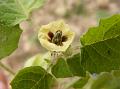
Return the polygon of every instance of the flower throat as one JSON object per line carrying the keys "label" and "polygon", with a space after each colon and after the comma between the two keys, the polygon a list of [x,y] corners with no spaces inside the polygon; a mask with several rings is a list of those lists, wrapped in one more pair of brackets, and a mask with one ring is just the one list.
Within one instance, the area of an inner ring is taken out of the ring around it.
{"label": "flower throat", "polygon": [[53,34],[54,33],[50,32],[49,31],[48,36],[51,38],[47,40],[49,40],[49,41],[59,46],[62,46],[63,45],[62,41],[63,42],[67,41],[67,37],[65,35],[64,37],[61,30],[59,30],[57,31]]}
{"label": "flower throat", "polygon": [[57,30],[53,37],[52,42],[53,43],[57,45],[63,46],[62,45],[62,31],[58,30],[58,32]]}

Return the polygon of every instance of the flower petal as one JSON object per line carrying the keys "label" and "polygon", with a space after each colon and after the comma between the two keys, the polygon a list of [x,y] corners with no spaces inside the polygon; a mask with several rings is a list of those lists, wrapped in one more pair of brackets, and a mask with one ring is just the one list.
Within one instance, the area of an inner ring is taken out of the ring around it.
{"label": "flower petal", "polygon": [[[39,32],[38,37],[42,46],[51,51],[66,51],[69,46],[72,42],[74,38],[75,35],[74,32],[70,31],[70,29],[68,25],[63,22],[65,21],[61,20],[58,20],[60,21],[55,21],[47,25],[43,25],[40,29]],[[61,42],[64,44],[61,46],[59,46],[49,41],[50,37],[48,34],[50,33],[48,32],[52,32],[54,35],[56,32],[57,31],[60,30],[62,31],[62,35],[68,38],[67,39],[65,42]]]}

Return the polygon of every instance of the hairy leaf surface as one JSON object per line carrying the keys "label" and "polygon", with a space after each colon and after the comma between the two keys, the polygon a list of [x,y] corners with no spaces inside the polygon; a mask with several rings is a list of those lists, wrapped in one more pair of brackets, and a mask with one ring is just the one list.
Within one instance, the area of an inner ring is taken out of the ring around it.
{"label": "hairy leaf surface", "polygon": [[54,81],[54,78],[52,76],[39,66],[35,66],[33,67],[29,67],[22,69],[24,70],[19,71],[19,72],[16,76],[12,81],[11,83],[12,89],[50,89]]}
{"label": "hairy leaf surface", "polygon": [[15,50],[18,46],[19,38],[21,34],[22,31],[20,29],[18,25],[20,22],[25,20],[29,18],[30,11],[31,13],[33,10],[42,6],[45,0],[0,0],[0,59],[6,56],[7,56]]}
{"label": "hairy leaf surface", "polygon": [[20,29],[18,25],[10,27],[5,26],[1,24],[0,25],[0,59],[1,59],[6,56],[10,55],[10,53],[12,53],[18,46],[19,39],[22,31]]}
{"label": "hairy leaf surface", "polygon": [[120,68],[120,15],[118,14],[119,15],[115,15],[109,18],[100,20],[99,26],[98,27],[90,28],[88,32],[81,38],[81,42],[83,47],[81,49],[81,64],[84,69],[84,71],[89,71],[91,73],[99,73],[105,71],[105,72],[108,71],[115,70]]}
{"label": "hairy leaf surface", "polygon": [[52,71],[52,72],[56,77],[61,78],[69,77],[76,76],[85,76],[85,71],[83,71],[83,69],[80,64],[80,53],[76,54],[71,57],[66,59],[62,58],[58,59],[57,63],[55,63],[57,64],[53,66]]}
{"label": "hairy leaf surface", "polygon": [[38,8],[42,6],[45,0],[0,0],[0,21],[6,23],[6,25],[11,25],[13,26],[20,23],[20,22],[25,20],[29,18],[29,15],[32,10],[33,12],[33,10]]}

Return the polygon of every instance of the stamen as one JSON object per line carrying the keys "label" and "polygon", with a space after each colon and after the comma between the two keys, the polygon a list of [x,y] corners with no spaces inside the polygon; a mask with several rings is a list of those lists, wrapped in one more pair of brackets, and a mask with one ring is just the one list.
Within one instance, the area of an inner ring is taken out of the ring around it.
{"label": "stamen", "polygon": [[66,36],[62,36],[62,32],[63,31],[59,30],[54,33],[56,34],[54,34],[51,32],[48,33],[49,38],[48,41],[55,44],[59,46],[63,46],[63,43],[61,43],[67,41],[68,38]]}
{"label": "stamen", "polygon": [[55,35],[51,32],[49,32],[48,35],[50,39],[51,41],[52,39],[54,36]]}
{"label": "stamen", "polygon": [[62,36],[62,42],[66,42],[68,38],[66,36]]}

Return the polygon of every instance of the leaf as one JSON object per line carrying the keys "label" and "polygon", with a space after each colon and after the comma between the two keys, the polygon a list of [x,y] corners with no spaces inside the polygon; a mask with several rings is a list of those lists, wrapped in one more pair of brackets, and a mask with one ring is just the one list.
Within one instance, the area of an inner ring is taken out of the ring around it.
{"label": "leaf", "polygon": [[120,70],[113,70],[111,73],[112,75],[116,77],[120,77]]}
{"label": "leaf", "polygon": [[[76,89],[120,89],[120,71],[118,70],[116,71],[111,72],[113,73],[103,72],[101,74],[94,76],[87,77],[86,75],[86,77],[81,79],[81,82],[79,79],[78,82],[77,82],[72,86]],[[117,77],[116,75],[117,73]]]}
{"label": "leaf", "polygon": [[[114,73],[102,73],[95,78],[92,77],[89,80],[92,80],[88,82],[83,88],[83,89],[88,89],[89,88],[89,89],[119,89],[120,88],[120,72],[119,71],[115,71],[115,74],[117,73],[117,76],[116,75],[114,75]],[[118,74],[117,72],[119,72]],[[119,74],[119,76],[118,75]]]}
{"label": "leaf", "polygon": [[18,46],[19,37],[20,37],[22,31],[20,29],[18,25],[21,21],[28,19],[29,17],[30,12],[37,8],[41,7],[43,4],[45,0],[0,0],[0,59],[6,56],[10,55],[10,53],[12,53]]}
{"label": "leaf", "polygon": [[[99,76],[97,76],[96,80],[95,77],[91,86],[91,89],[102,89],[103,88],[104,89],[107,84],[108,86],[109,82],[110,82],[114,79],[113,78],[111,74],[109,73],[104,73],[100,74]],[[109,89],[108,87],[107,89]],[[110,86],[110,85],[109,84],[109,86]]]}
{"label": "leaf", "polygon": [[98,27],[90,28],[88,32],[81,38],[81,42],[83,46],[81,49],[81,65],[84,69],[84,71],[89,71],[91,73],[98,73],[106,71],[105,72],[109,71],[108,72],[112,70],[116,70],[120,68],[120,44],[119,46],[120,42],[120,15],[115,15],[111,17],[106,19],[101,20]]}
{"label": "leaf", "polygon": [[82,77],[72,85],[73,88],[78,89],[82,89],[87,83],[90,77],[89,75],[86,75],[86,77]]}
{"label": "leaf", "polygon": [[70,77],[72,76],[72,74],[67,63],[66,62],[63,58],[59,58],[56,65],[54,67],[53,65],[52,72],[55,76],[55,77],[59,78]]}
{"label": "leaf", "polygon": [[0,26],[0,59],[1,59],[6,56],[10,55],[10,53],[12,53],[18,46],[19,39],[22,31],[20,29],[18,25],[10,27],[2,25],[1,23]]}
{"label": "leaf", "polygon": [[38,54],[28,59],[25,63],[24,67],[36,66],[40,66],[46,70],[51,62],[51,57],[50,52],[49,52],[42,54]]}
{"label": "leaf", "polygon": [[85,72],[82,66],[81,67],[81,62],[80,53],[78,53],[69,58],[67,58],[67,64],[68,64],[71,71],[74,76],[86,76],[86,70]]}
{"label": "leaf", "polygon": [[76,54],[71,57],[67,59],[61,58],[59,58],[56,64],[56,65],[53,66],[52,71],[52,73],[56,76],[54,77],[61,78],[69,77],[76,76],[84,76],[85,74],[85,72],[84,72],[82,67],[80,65],[80,54],[78,54],[80,53]]}
{"label": "leaf", "polygon": [[120,22],[120,15],[118,14],[116,15],[115,15],[109,18],[105,19],[101,19],[99,23],[99,26],[98,27],[94,27],[90,28],[86,34],[81,37],[81,42],[83,46],[91,45],[92,44],[103,41],[110,39],[115,38],[120,35],[120,28],[119,30]]}
{"label": "leaf", "polygon": [[16,76],[12,81],[11,83],[12,89],[50,89],[53,82],[54,82],[54,78],[48,73],[43,69],[41,67],[37,66],[31,66],[33,67],[29,67],[22,69],[24,70],[19,71],[19,72]]}
{"label": "leaf", "polygon": [[29,13],[35,9],[36,9],[42,6],[45,1],[46,0],[0,0],[0,21],[4,23],[6,23],[6,25],[11,25],[13,26],[20,23],[20,22],[25,20],[29,18]]}

